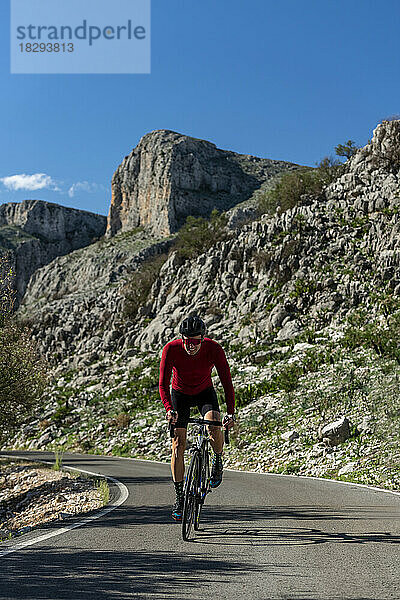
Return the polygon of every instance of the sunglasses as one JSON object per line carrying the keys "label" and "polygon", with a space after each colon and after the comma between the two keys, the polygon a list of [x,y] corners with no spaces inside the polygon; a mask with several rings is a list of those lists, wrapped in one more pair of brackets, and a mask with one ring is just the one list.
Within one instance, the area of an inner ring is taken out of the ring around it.
{"label": "sunglasses", "polygon": [[191,345],[196,346],[201,344],[202,340],[202,339],[187,337],[189,338],[183,338],[183,343],[186,345]]}

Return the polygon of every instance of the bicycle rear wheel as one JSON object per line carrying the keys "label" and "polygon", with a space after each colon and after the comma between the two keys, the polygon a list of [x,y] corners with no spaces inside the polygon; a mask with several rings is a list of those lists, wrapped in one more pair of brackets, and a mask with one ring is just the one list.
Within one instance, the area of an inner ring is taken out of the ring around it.
{"label": "bicycle rear wheel", "polygon": [[197,501],[199,482],[200,460],[198,452],[194,452],[189,469],[186,481],[184,503],[182,522],[182,534],[183,540],[187,541],[189,537],[193,523],[194,523],[197,511]]}

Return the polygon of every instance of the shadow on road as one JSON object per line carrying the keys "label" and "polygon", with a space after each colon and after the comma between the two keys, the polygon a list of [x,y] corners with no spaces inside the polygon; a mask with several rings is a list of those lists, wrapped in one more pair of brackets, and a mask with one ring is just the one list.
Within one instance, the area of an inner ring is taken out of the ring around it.
{"label": "shadow on road", "polygon": [[297,528],[274,527],[257,528],[235,526],[231,528],[221,527],[210,529],[202,528],[192,541],[203,544],[223,544],[227,546],[287,546],[332,543],[345,543],[358,544],[373,543],[400,544],[400,536],[394,536],[389,533],[374,532],[363,534],[356,534],[341,532],[329,532],[314,528]]}
{"label": "shadow on road", "polygon": [[[171,487],[171,476],[162,476],[144,475],[137,477],[119,477],[118,480],[128,486],[137,484],[141,485],[154,484],[167,484]],[[172,498],[172,492],[171,495]]]}
{"label": "shadow on road", "polygon": [[[238,545],[263,546],[280,545],[303,545],[329,543],[347,543],[358,544],[373,543],[400,544],[400,535],[382,531],[362,533],[351,532],[347,523],[356,520],[372,521],[375,519],[388,520],[388,527],[392,527],[393,519],[399,519],[398,513],[389,508],[386,510],[375,507],[342,507],[338,509],[327,507],[282,507],[276,506],[267,508],[261,507],[211,507],[202,514],[201,528],[194,540],[199,543],[213,544]],[[303,521],[325,521],[329,524],[326,529],[311,527],[292,527],[288,524],[288,520]],[[336,525],[334,531],[329,530],[330,521],[340,521],[342,526]],[[269,521],[270,523],[260,526],[260,521]]]}
{"label": "shadow on road", "polygon": [[[366,508],[351,507],[347,515],[344,509],[338,512],[338,516],[331,514],[331,509],[304,507],[302,512],[298,507],[291,510],[287,507],[249,507],[205,507],[202,514],[201,528],[193,540],[197,543],[231,546],[275,546],[279,545],[292,546],[329,543],[341,543],[362,544],[371,543],[400,544],[400,536],[389,532],[377,531],[362,533],[350,532],[346,520],[351,521],[352,517],[368,519],[377,513],[376,507]],[[120,528],[128,530],[148,525],[171,525],[171,505],[155,506],[139,506],[133,507],[122,505],[104,517],[92,522],[85,527],[100,528]],[[288,519],[299,521],[313,519],[327,520],[327,528],[289,526]],[[344,519],[341,525],[335,525],[335,531],[329,530],[330,517],[335,519]],[[41,527],[41,529],[50,529],[59,525],[50,523]],[[393,513],[384,513],[386,519],[399,518]]]}
{"label": "shadow on road", "polygon": [[[233,582],[235,578],[262,571],[271,575],[287,570],[286,576],[290,576],[289,566],[254,565],[249,562],[231,560],[227,561],[214,557],[208,559],[200,555],[162,552],[102,551],[71,550],[64,548],[51,549],[45,547],[30,555],[24,552],[13,555],[3,562],[0,584],[0,598],[5,599],[15,599],[24,598],[46,600],[78,599],[92,598],[98,600],[108,600],[116,596],[130,598],[137,595],[141,598],[189,598],[193,600],[206,597],[203,593],[199,596],[200,592],[206,591],[209,579],[218,576],[221,585]],[[27,571],[35,576],[26,578]]]}
{"label": "shadow on road", "polygon": [[[269,563],[255,564],[249,560],[222,559],[215,556],[208,558],[189,551],[194,546],[188,546],[189,550],[185,553],[172,552],[113,551],[93,550],[42,547],[39,551],[18,552],[1,561],[0,598],[4,600],[18,600],[22,599],[37,600],[109,600],[115,597],[160,600],[203,600],[209,597],[209,583],[217,580],[220,587],[219,598],[243,597],[242,580],[249,575],[265,583],[267,578],[280,578],[282,586],[278,593],[268,593],[262,598],[288,600],[319,600],[328,596],[316,596],[314,591],[293,591],[286,596],[284,590],[286,586],[289,590],[302,577],[303,585],[307,588],[307,576],[300,574],[293,564]],[[333,595],[328,598],[332,600],[376,600],[378,597]]]}
{"label": "shadow on road", "polygon": [[234,506],[230,505],[226,506],[214,506],[206,504],[204,514],[202,521],[209,523],[219,523],[222,521],[248,521],[287,519],[298,521],[364,521],[369,522],[375,520],[387,520],[391,521],[399,519],[399,512],[396,507],[374,506],[344,506],[334,507],[313,505],[307,506]]}

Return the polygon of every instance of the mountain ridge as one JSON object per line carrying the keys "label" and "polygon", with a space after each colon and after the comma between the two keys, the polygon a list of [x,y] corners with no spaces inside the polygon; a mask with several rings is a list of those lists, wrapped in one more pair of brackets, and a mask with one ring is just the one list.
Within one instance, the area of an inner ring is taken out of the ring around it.
{"label": "mountain ridge", "polygon": [[155,235],[169,235],[174,233],[182,226],[189,215],[196,216],[209,217],[213,209],[224,211],[249,198],[254,191],[270,178],[284,170],[297,169],[298,165],[283,161],[277,161],[221,150],[213,143],[183,135],[169,130],[156,130],[143,136],[137,145],[116,170],[112,179],[112,196],[107,225],[107,235],[113,235],[119,231],[125,231],[140,226],[148,227]]}
{"label": "mountain ridge", "polygon": [[24,200],[20,202],[4,203],[0,205],[0,252],[8,254],[13,272],[13,285],[17,292],[17,302],[21,300],[31,277],[37,269],[49,263],[58,256],[67,254],[78,248],[88,245],[96,238],[104,235],[106,224],[106,217],[91,212],[63,206],[58,204],[40,200]]}

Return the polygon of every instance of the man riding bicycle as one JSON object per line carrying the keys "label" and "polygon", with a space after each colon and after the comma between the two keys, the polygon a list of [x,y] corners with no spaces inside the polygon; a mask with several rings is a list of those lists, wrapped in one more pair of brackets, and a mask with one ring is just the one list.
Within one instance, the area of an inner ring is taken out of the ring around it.
{"label": "man riding bicycle", "polygon": [[[223,420],[224,427],[230,429],[234,423],[234,393],[230,371],[223,348],[215,340],[205,337],[206,329],[204,321],[197,316],[190,316],[181,323],[180,330],[182,338],[168,342],[163,349],[160,367],[159,389],[161,398],[167,413],[167,419],[174,427],[174,437],[172,443],[171,469],[176,493],[176,501],[172,511],[172,518],[177,521],[182,520],[184,475],[184,453],[186,446],[187,426],[191,407],[197,406],[203,417],[208,420],[221,420],[220,410],[216,393],[211,381],[211,372],[215,365],[224,390],[228,413]],[[210,443],[214,451],[211,476],[211,487],[216,488],[222,481],[223,470],[222,455],[224,441],[221,428],[209,426]],[[172,383],[172,395],[170,391],[171,374],[173,374]]]}

